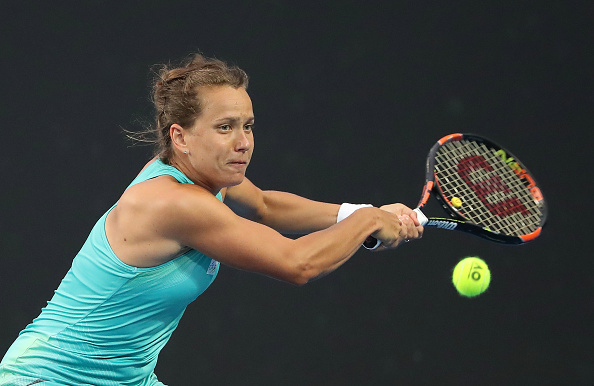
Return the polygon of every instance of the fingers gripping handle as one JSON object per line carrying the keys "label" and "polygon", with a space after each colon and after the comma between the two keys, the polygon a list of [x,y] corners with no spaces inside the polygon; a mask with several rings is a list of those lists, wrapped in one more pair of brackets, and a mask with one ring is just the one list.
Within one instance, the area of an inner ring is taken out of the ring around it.
{"label": "fingers gripping handle", "polygon": [[424,215],[420,209],[421,208],[417,208],[413,211],[417,213],[417,218],[421,226],[423,226],[428,222],[428,218]]}
{"label": "fingers gripping handle", "polygon": [[[341,205],[337,218],[337,222],[339,222],[343,219],[347,217],[351,214],[356,210],[362,207],[372,206],[367,204],[359,205],[345,203]],[[377,248],[381,245],[381,241],[378,240],[371,236],[369,236],[363,245],[366,249],[373,250]],[[422,212],[419,208],[413,209],[417,214],[417,218],[421,226],[424,226],[428,221],[428,219]]]}
{"label": "fingers gripping handle", "polygon": [[[363,245],[366,248],[372,250],[377,248],[381,245],[381,241],[377,240],[371,236],[369,236]],[[420,209],[421,208],[417,208],[413,210],[417,213],[417,218],[421,226],[424,226],[428,221],[428,219]]]}

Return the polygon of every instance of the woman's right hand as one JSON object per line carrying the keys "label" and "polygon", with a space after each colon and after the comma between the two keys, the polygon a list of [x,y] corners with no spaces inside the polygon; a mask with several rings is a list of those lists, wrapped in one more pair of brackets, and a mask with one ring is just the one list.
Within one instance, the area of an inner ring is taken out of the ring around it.
{"label": "woman's right hand", "polygon": [[423,233],[423,228],[409,213],[414,213],[411,209],[401,204],[392,204],[394,205],[381,207],[380,220],[382,227],[371,235],[382,243],[376,250],[394,249],[404,242],[407,242],[411,240],[421,238]]}

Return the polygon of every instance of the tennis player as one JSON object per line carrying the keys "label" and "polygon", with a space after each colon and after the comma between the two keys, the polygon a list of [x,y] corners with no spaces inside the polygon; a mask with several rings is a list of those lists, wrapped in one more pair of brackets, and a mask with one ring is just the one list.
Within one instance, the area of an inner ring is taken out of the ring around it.
{"label": "tennis player", "polygon": [[[403,242],[421,237],[423,231],[413,210],[399,203],[378,208],[364,205],[321,203],[284,192],[260,190],[245,177],[254,147],[252,103],[247,92],[248,78],[244,71],[218,60],[195,55],[178,68],[163,67],[156,79],[153,96],[156,112],[154,139],[157,144],[157,156],[147,164],[118,200],[97,222],[52,298],[37,318],[22,331],[5,355],[0,365],[0,385],[163,385],[153,373],[160,351],[170,338],[187,306],[213,282],[222,264],[300,285],[335,270],[349,259],[370,235],[379,241],[377,250],[395,248]],[[305,234],[295,239],[284,237],[283,233]]]}

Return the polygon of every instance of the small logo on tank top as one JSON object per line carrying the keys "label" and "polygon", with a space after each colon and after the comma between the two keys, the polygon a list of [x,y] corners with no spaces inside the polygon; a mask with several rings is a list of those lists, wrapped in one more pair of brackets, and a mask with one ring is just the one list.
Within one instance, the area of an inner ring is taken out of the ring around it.
{"label": "small logo on tank top", "polygon": [[207,270],[206,274],[210,275],[214,275],[216,272],[219,262],[213,259],[212,259],[210,264]]}

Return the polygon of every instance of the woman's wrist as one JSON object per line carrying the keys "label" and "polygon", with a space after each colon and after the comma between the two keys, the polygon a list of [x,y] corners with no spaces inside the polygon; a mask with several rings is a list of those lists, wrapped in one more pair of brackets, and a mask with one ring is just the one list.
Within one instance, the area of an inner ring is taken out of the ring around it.
{"label": "woman's wrist", "polygon": [[[367,204],[359,204],[343,203],[340,207],[337,216],[337,223],[343,220],[359,209],[367,207],[373,207],[373,205]],[[369,236],[363,244],[364,247],[369,250],[373,250],[377,248],[381,245],[380,241],[370,236]]]}

